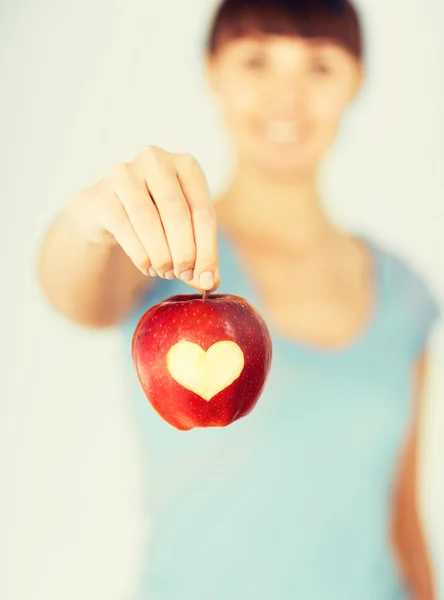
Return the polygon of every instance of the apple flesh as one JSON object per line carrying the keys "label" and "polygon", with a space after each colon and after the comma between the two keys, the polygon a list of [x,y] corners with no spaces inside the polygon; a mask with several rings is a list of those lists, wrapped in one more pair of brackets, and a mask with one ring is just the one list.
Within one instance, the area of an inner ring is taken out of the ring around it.
{"label": "apple flesh", "polygon": [[181,430],[187,430],[197,427],[223,427],[248,414],[254,407],[263,389],[271,366],[272,350],[271,338],[265,322],[257,310],[246,300],[238,296],[212,294],[204,299],[201,295],[180,295],[169,298],[147,310],[138,323],[132,339],[132,357],[139,381],[148,400],[160,416],[172,426]]}

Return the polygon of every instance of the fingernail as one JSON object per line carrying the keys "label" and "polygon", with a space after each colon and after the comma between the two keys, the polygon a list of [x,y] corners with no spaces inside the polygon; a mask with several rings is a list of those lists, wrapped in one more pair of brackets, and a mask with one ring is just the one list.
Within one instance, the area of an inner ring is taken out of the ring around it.
{"label": "fingernail", "polygon": [[211,272],[202,272],[199,279],[199,284],[202,289],[205,290],[211,289],[214,285],[214,274]]}
{"label": "fingernail", "polygon": [[164,275],[166,279],[171,280],[175,278],[174,270],[168,270]]}
{"label": "fingernail", "polygon": [[194,274],[194,270],[192,269],[191,269],[181,272],[179,276],[181,280],[188,281],[192,279]]}
{"label": "fingernail", "polygon": [[153,267],[150,267],[149,269],[149,273],[151,277],[157,277],[157,273]]}

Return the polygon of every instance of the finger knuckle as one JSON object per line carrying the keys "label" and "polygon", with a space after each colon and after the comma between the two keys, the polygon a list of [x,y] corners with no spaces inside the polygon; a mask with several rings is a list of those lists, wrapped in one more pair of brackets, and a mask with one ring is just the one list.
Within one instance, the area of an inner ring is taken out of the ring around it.
{"label": "finger knuckle", "polygon": [[185,268],[190,268],[194,266],[195,262],[195,253],[190,252],[179,255],[175,261],[175,267],[178,269],[182,270]]}
{"label": "finger knuckle", "polygon": [[112,210],[112,212],[109,216],[109,219],[112,223],[113,228],[117,231],[127,230],[130,226],[129,218],[125,210]]}
{"label": "finger knuckle", "polygon": [[148,196],[138,195],[133,195],[129,202],[131,215],[135,218],[145,220],[143,221],[151,223],[155,214],[154,210],[151,210],[151,201]]}
{"label": "finger knuckle", "polygon": [[199,268],[200,271],[213,271],[216,269],[217,261],[215,257],[210,255],[200,257]]}
{"label": "finger knuckle", "polygon": [[163,209],[166,218],[177,221],[182,221],[189,220],[189,210],[184,200],[176,197],[169,197],[165,202]]}
{"label": "finger knuckle", "polygon": [[167,152],[159,147],[152,145],[146,145],[142,147],[142,148],[139,154],[145,163],[151,165],[156,165],[165,160],[168,154]]}
{"label": "finger knuckle", "polygon": [[198,160],[191,154],[182,153],[176,155],[176,164],[180,167],[181,171],[190,172],[195,172],[196,169],[201,169]]}
{"label": "finger knuckle", "polygon": [[151,262],[149,258],[146,254],[141,254],[141,255],[137,257],[135,261],[134,261],[136,266],[141,270],[145,272],[149,272],[148,271],[151,266]]}
{"label": "finger knuckle", "polygon": [[128,163],[120,162],[115,164],[110,173],[110,179],[113,184],[119,185],[123,182],[125,182],[129,179],[130,171]]}
{"label": "finger knuckle", "polygon": [[156,261],[153,260],[153,266],[158,273],[163,274],[170,270],[172,270],[173,267],[172,262],[170,259],[159,259]]}
{"label": "finger knuckle", "polygon": [[193,216],[196,221],[205,226],[214,226],[216,222],[216,217],[214,208],[212,204],[208,203],[209,204],[203,204],[196,207],[193,211]]}

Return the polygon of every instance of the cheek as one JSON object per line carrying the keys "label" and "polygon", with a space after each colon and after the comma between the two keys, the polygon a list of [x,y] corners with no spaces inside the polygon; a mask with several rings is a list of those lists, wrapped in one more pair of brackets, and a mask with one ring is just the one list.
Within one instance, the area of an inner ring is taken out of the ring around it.
{"label": "cheek", "polygon": [[337,133],[344,114],[349,106],[351,96],[349,90],[342,87],[337,89],[333,88],[325,90],[321,93],[313,94],[309,103],[311,116],[317,132],[316,137],[321,144],[321,139],[323,145],[328,144],[332,141]]}
{"label": "cheek", "polygon": [[323,122],[338,123],[351,100],[351,88],[347,85],[334,85],[333,83],[330,85],[320,86],[313,90],[310,99],[310,106],[313,117]]}

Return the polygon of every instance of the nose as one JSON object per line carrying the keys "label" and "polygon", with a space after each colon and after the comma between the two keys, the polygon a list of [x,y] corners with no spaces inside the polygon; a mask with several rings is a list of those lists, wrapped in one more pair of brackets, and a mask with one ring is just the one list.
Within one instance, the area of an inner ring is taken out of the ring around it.
{"label": "nose", "polygon": [[268,96],[270,105],[280,116],[295,119],[304,115],[307,109],[307,87],[302,78],[292,73],[291,75],[287,74],[276,77],[274,81],[269,83]]}

